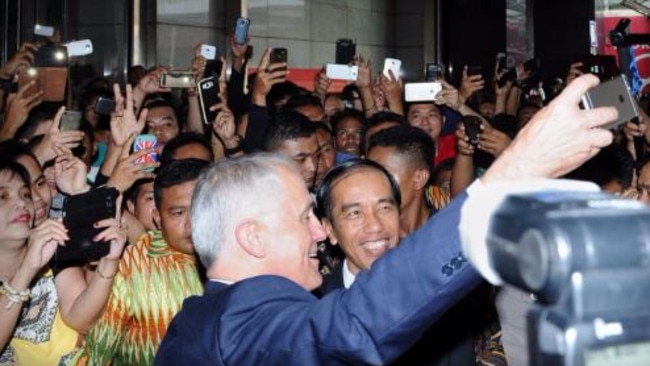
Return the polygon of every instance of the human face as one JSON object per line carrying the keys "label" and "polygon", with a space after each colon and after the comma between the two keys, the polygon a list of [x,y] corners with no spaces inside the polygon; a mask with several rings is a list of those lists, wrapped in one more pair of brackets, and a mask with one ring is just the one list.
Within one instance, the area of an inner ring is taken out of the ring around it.
{"label": "human face", "polygon": [[322,277],[319,271],[319,261],[317,257],[317,244],[326,238],[325,232],[320,222],[313,212],[314,203],[299,175],[295,171],[279,166],[278,171],[282,184],[282,193],[279,198],[273,214],[265,215],[263,220],[265,229],[260,236],[267,246],[265,268],[267,273],[284,277],[291,280],[310,291],[320,286],[322,282]]}
{"label": "human face", "polygon": [[34,208],[31,198],[31,189],[22,181],[18,175],[8,171],[2,171],[0,174],[0,240],[24,241],[29,235],[30,230],[32,226]]}
{"label": "human face", "polygon": [[360,270],[368,269],[374,261],[396,246],[399,240],[399,211],[388,180],[381,172],[371,168],[360,168],[338,179],[332,186],[332,221],[325,220],[324,224],[331,242],[340,245],[345,254],[349,270],[356,275]]}
{"label": "human face", "polygon": [[352,117],[347,117],[338,122],[337,129],[335,132],[335,139],[337,151],[339,151],[358,156],[360,155],[360,150],[361,134],[363,126],[361,122],[357,119]]}
{"label": "human face", "polygon": [[637,188],[639,195],[638,200],[647,204],[650,204],[650,164],[645,164],[639,172],[637,180]]}
{"label": "human face", "polygon": [[210,162],[212,159],[211,152],[207,150],[204,146],[198,143],[192,143],[183,146],[177,149],[174,154],[173,159],[175,160],[186,159],[191,158]]}
{"label": "human face", "polygon": [[30,156],[20,156],[16,161],[24,167],[25,167],[29,174],[31,181],[31,194],[33,202],[34,212],[34,225],[36,226],[42,223],[48,218],[52,200],[52,194],[50,188],[47,183],[46,178],[39,164]]}
{"label": "human face", "polygon": [[478,109],[479,113],[483,116],[487,118],[490,118],[494,116],[495,110],[495,104],[491,102],[484,102],[482,103],[481,103]]}
{"label": "human face", "polygon": [[313,188],[317,169],[320,158],[318,141],[315,134],[309,137],[284,141],[276,152],[291,158],[295,163],[296,168],[298,169],[305,183],[309,189]]}
{"label": "human face", "polygon": [[153,221],[153,213],[156,207],[155,206],[154,196],[153,181],[139,185],[138,192],[135,203],[128,202],[127,205],[132,214],[142,223],[146,230],[153,230],[157,228]]}
{"label": "human face", "polygon": [[315,186],[319,186],[322,182],[325,175],[335,164],[336,160],[336,152],[333,146],[332,136],[325,130],[319,129],[316,133],[317,139],[319,146],[319,150],[320,158],[318,163],[318,167],[316,177]]}
{"label": "human face", "polygon": [[324,120],[326,116],[324,108],[318,106],[310,105],[306,105],[295,109],[295,111],[307,117],[312,121],[320,121]]}
{"label": "human face", "polygon": [[369,151],[367,158],[380,164],[392,175],[400,187],[401,199],[401,208],[409,207],[414,202],[419,199],[425,199],[421,191],[416,189],[421,188],[416,178],[416,174],[418,170],[411,162],[408,158],[398,153],[394,147],[377,146]]}
{"label": "human face", "polygon": [[179,127],[174,110],[170,107],[165,106],[155,107],[156,108],[149,109],[146,120],[146,124],[148,128],[149,133],[156,136],[159,148],[161,149],[167,141],[178,135],[179,131]]}
{"label": "human face", "polygon": [[190,211],[190,205],[193,191],[196,185],[196,180],[162,189],[162,196],[161,205],[154,212],[154,219],[158,224],[164,239],[171,248],[185,254],[194,254],[194,249],[191,234]]}
{"label": "human face", "polygon": [[443,122],[442,114],[436,105],[431,103],[423,103],[421,104],[414,104],[410,106],[407,116],[409,123],[413,126],[420,128],[429,134],[435,142],[439,136],[442,128]]}

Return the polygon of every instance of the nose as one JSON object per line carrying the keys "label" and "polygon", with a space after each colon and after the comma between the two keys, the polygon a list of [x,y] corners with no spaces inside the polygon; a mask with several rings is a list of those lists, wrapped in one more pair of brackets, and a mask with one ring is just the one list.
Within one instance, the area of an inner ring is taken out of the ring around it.
{"label": "nose", "polygon": [[373,212],[365,216],[364,228],[366,232],[372,232],[370,233],[378,232],[381,230],[382,226],[381,220],[378,216],[377,212],[373,211]]}
{"label": "nose", "polygon": [[305,167],[308,172],[312,173],[316,172],[318,164],[317,158],[313,155],[305,159]]}
{"label": "nose", "polygon": [[319,220],[312,214],[310,219],[310,223],[309,228],[311,234],[312,240],[312,242],[320,242],[326,239],[327,235],[324,228]]}

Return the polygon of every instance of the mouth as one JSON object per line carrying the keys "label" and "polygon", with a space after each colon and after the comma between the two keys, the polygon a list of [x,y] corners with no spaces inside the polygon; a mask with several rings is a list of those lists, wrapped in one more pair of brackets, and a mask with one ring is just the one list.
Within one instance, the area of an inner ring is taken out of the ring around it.
{"label": "mouth", "polygon": [[382,255],[388,251],[391,247],[390,243],[388,239],[379,239],[381,240],[368,241],[362,242],[361,246],[363,250],[372,256],[377,257]]}
{"label": "mouth", "polygon": [[37,220],[40,219],[44,218],[48,213],[45,206],[39,206],[35,211],[35,217]]}
{"label": "mouth", "polygon": [[27,213],[24,213],[19,215],[10,222],[15,223],[30,223],[31,221],[31,215]]}

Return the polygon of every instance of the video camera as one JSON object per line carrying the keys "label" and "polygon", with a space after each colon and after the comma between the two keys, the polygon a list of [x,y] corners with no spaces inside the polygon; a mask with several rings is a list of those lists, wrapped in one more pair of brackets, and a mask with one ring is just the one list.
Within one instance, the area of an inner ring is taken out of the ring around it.
{"label": "video camera", "polygon": [[491,266],[505,282],[534,294],[537,300],[528,313],[528,337],[531,365],[599,366],[604,365],[650,365],[650,208],[638,202],[619,198],[599,192],[581,192],[551,191],[507,196],[491,217],[488,230],[487,245]]}

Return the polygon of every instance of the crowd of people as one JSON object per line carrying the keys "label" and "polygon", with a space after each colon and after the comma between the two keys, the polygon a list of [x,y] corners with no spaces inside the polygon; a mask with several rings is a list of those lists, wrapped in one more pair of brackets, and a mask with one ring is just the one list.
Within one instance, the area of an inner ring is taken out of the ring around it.
{"label": "crowd of people", "polygon": [[[126,86],[99,77],[68,97],[67,106],[82,113],[80,128],[66,131],[61,122],[67,107],[42,100],[43,93],[30,82],[15,89],[19,74],[31,67],[39,44],[24,44],[0,70],[2,119],[0,135],[0,364],[32,365],[273,364],[517,365],[526,352],[522,344],[502,342],[502,332],[513,331],[515,342],[525,336],[506,327],[494,302],[499,290],[483,280],[461,252],[457,230],[462,202],[492,181],[565,176],[592,181],[611,192],[650,202],[650,160],[644,158],[650,137],[645,116],[615,132],[597,128],[616,117],[614,108],[579,110],[579,98],[599,81],[593,76],[581,76],[580,64],[571,65],[564,88],[547,99],[541,98],[531,73],[519,64],[515,80],[499,83],[499,76],[507,72],[496,67],[490,80],[464,69],[458,87],[444,80],[435,100],[404,102],[404,82],[399,74],[376,72],[370,60],[357,56],[358,77],[336,93],[324,70],[318,73],[311,91],[287,81],[287,63],[270,61],[271,48],[265,51],[254,73],[248,74],[247,44],[238,44],[230,37],[230,60],[207,61],[196,46],[190,70],[198,82],[211,69],[218,81],[219,103],[211,107],[217,117],[204,122],[197,88],[171,89],[160,86],[160,77],[171,70],[162,66],[130,68]],[[119,191],[116,216],[94,223],[99,232],[92,240],[110,247],[101,258],[83,263],[61,263],[55,253],[71,239],[61,219],[68,198],[106,187]],[[154,134],[158,146],[134,151],[133,144],[140,134]],[[108,116],[95,109],[99,98],[113,99],[115,107]],[[478,120],[478,137],[468,138],[465,119]],[[144,158],[156,153],[156,162]]]}

